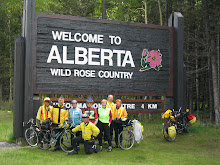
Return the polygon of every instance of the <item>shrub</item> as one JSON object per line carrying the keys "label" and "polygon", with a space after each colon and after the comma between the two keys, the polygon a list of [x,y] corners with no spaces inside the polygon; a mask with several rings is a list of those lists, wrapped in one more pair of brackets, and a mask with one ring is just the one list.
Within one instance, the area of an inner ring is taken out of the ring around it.
{"label": "shrub", "polygon": [[0,110],[7,111],[13,111],[13,102],[5,101],[0,100]]}

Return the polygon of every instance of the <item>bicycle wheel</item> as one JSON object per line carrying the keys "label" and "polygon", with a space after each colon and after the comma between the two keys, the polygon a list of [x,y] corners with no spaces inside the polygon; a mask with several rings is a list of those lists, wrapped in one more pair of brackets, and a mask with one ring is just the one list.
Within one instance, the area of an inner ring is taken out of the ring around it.
{"label": "bicycle wheel", "polygon": [[192,125],[189,123],[187,123],[185,127],[185,131],[188,133],[192,132]]}
{"label": "bicycle wheel", "polygon": [[165,126],[164,125],[163,131],[163,135],[166,140],[170,142],[174,141],[176,138],[176,136],[172,138],[170,138],[168,133],[166,129],[168,128]]}
{"label": "bicycle wheel", "polygon": [[135,139],[134,136],[133,132],[129,130],[123,130],[119,135],[118,141],[119,143],[120,148],[122,148],[124,150],[128,150],[132,148],[134,144]]}
{"label": "bicycle wheel", "polygon": [[72,151],[73,151],[72,141],[72,137],[73,138],[75,137],[74,132],[73,134],[71,130],[65,130],[62,134],[60,138],[60,147],[64,152],[68,153]]}
{"label": "bicycle wheel", "polygon": [[38,143],[38,136],[36,132],[33,128],[29,128],[25,130],[25,138],[27,142],[30,146],[35,147]]}
{"label": "bicycle wheel", "polygon": [[50,133],[49,133],[45,131],[46,132],[40,131],[38,134],[38,140],[39,138],[38,147],[43,150],[48,150],[49,149],[51,145],[50,144]]}

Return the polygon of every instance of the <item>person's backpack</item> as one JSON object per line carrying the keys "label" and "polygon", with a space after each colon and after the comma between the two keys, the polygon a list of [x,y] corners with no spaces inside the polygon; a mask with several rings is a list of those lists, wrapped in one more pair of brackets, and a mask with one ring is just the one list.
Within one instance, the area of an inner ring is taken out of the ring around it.
{"label": "person's backpack", "polygon": [[192,126],[196,121],[196,117],[192,114],[189,114],[187,117],[189,121],[189,122]]}

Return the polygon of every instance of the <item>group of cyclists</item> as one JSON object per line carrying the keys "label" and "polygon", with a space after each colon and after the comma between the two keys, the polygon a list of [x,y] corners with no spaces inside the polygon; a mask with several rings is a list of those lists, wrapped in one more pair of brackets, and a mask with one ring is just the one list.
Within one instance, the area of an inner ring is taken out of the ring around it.
{"label": "group of cyclists", "polygon": [[[64,105],[64,99],[62,96],[58,98],[58,104],[53,106],[49,105],[51,101],[49,97],[44,98],[43,105],[39,109],[37,115],[37,124],[40,128],[42,123],[46,121],[52,123],[52,127],[63,127],[63,123],[68,122],[75,126],[72,131],[76,136],[72,138],[72,142],[73,151],[68,153],[69,155],[78,154],[79,148],[79,144],[82,143],[84,144],[85,153],[90,154],[94,152],[96,153],[103,150],[103,132],[104,134],[104,148],[107,148],[107,152],[111,152],[113,147],[118,149],[118,136],[123,129],[122,125],[122,121],[127,118],[127,113],[126,109],[122,105],[122,101],[119,99],[116,100],[114,105],[113,99],[113,95],[108,95],[108,98],[101,101],[101,108],[97,109],[93,108],[93,104],[94,102],[92,98],[88,98],[86,102],[86,108],[82,110],[77,107],[77,100],[71,100],[72,107],[68,110]],[[115,133],[115,146],[112,146],[113,130]],[[94,144],[94,139],[98,139],[99,143],[99,149]],[[60,149],[58,142],[57,142],[53,150],[55,151]],[[55,130],[59,132],[59,129]]]}

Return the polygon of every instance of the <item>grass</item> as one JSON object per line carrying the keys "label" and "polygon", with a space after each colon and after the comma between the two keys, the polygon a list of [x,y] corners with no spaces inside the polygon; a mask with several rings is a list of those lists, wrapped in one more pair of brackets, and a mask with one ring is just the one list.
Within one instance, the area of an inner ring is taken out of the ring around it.
{"label": "grass", "polygon": [[[159,116],[156,116],[154,121],[144,120],[146,121],[141,123],[144,125],[144,140],[142,140],[140,144],[136,144],[131,150],[126,151],[119,149],[113,149],[113,151],[109,153],[105,150],[102,151],[96,154],[86,155],[81,144],[79,155],[74,155],[70,156],[62,151],[58,151],[54,152],[50,149],[49,151],[45,151],[35,148],[26,147],[18,149],[0,149],[0,163],[6,165],[27,165],[50,164],[57,165],[61,164],[66,165],[78,164],[82,165],[87,164],[87,165],[100,164],[110,165],[114,164],[139,165],[145,164],[154,165],[169,165],[174,164],[179,165],[198,164],[200,165],[219,164],[220,160],[220,126],[204,125],[203,123],[197,122],[194,126],[191,134],[178,135],[176,140],[173,142],[167,142],[162,136],[162,122],[159,118]],[[8,114],[8,112],[0,112],[0,129],[4,129],[7,133],[5,135],[1,131],[1,137],[2,135],[7,142],[10,138],[12,131],[12,114]]]}
{"label": "grass", "polygon": [[0,141],[16,142],[15,141],[15,139],[13,137],[13,112],[9,111],[11,112],[0,110]]}

